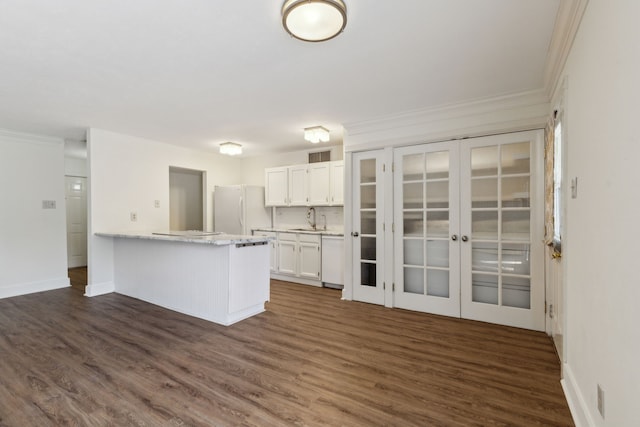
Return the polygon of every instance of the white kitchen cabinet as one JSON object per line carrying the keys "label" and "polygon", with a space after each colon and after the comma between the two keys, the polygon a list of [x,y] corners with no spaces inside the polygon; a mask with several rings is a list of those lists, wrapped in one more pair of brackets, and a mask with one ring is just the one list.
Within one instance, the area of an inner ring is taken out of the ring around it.
{"label": "white kitchen cabinet", "polygon": [[308,165],[297,165],[288,167],[289,181],[289,206],[305,206],[309,205],[308,173]]}
{"label": "white kitchen cabinet", "polygon": [[321,241],[321,237],[318,235],[298,234],[299,262],[299,266],[298,273],[300,277],[320,280],[321,262],[321,254],[320,249]]}
{"label": "white kitchen cabinet", "polygon": [[272,238],[269,242],[270,250],[270,272],[272,273],[277,272],[278,268],[278,254],[277,237],[277,233],[275,232],[260,231],[256,231],[252,233],[257,236],[263,236]]}
{"label": "white kitchen cabinet", "polygon": [[330,172],[329,175],[329,204],[335,206],[340,206],[344,204],[344,161],[334,161],[329,163],[329,168]]}
{"label": "white kitchen cabinet", "polygon": [[298,256],[297,234],[293,233],[278,233],[278,239],[277,243],[278,251],[278,265],[277,272],[281,274],[297,276],[297,260]]}
{"label": "white kitchen cabinet", "polygon": [[319,163],[308,164],[308,174],[309,204],[313,206],[321,206],[330,204],[330,162],[323,162]]}
{"label": "white kitchen cabinet", "polygon": [[272,278],[304,284],[316,286],[322,286],[321,277],[321,236],[317,234],[279,232],[277,245],[278,249],[278,265],[277,272],[271,275]]}
{"label": "white kitchen cabinet", "polygon": [[343,198],[344,176],[344,161],[335,161],[333,162],[323,162],[265,169],[265,206],[342,206],[344,202]]}
{"label": "white kitchen cabinet", "polygon": [[279,167],[277,168],[271,168],[265,169],[265,206],[287,206],[289,202],[289,192],[288,188],[289,178],[289,171],[288,167]]}

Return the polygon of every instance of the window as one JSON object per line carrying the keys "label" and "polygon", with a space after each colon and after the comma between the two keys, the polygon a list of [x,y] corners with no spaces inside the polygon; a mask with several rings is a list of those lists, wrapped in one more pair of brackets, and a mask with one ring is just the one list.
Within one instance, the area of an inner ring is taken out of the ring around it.
{"label": "window", "polygon": [[561,253],[562,216],[562,168],[563,163],[562,156],[562,117],[559,113],[556,117],[554,132],[553,153],[554,158],[553,165],[553,190],[554,194],[553,203],[553,216],[554,220],[553,233],[553,239],[552,244],[556,253]]}

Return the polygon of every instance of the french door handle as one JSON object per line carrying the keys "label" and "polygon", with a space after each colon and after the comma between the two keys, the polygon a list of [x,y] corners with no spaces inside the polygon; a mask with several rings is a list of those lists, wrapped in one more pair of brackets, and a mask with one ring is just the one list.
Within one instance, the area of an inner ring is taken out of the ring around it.
{"label": "french door handle", "polygon": [[358,237],[359,235],[360,234],[356,231],[352,232],[351,231],[351,235],[354,237]]}
{"label": "french door handle", "polygon": [[468,240],[468,236],[464,235],[462,237],[461,235],[461,239],[463,242],[467,242]]}
{"label": "french door handle", "polygon": [[456,234],[454,234],[451,236],[451,240],[453,241],[457,241],[458,237]]}

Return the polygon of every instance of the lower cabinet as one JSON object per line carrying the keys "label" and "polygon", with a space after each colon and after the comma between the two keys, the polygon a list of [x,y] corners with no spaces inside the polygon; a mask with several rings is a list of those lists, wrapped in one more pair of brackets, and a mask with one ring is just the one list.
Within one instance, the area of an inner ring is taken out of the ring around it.
{"label": "lower cabinet", "polygon": [[278,266],[273,278],[295,282],[315,286],[322,286],[321,275],[321,236],[317,234],[291,233],[279,232],[277,242],[277,252]]}

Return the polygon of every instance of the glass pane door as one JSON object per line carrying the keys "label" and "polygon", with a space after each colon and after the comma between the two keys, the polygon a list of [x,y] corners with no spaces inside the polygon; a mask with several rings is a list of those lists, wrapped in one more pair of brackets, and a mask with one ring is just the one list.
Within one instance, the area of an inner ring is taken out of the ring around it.
{"label": "glass pane door", "polygon": [[382,159],[383,151],[372,151],[374,152],[356,153],[353,157],[353,187],[354,197],[353,220],[353,235],[346,238],[353,238],[353,258],[355,262],[354,279],[354,300],[378,304],[384,304],[384,294],[381,256],[384,249],[383,228],[384,212],[382,170]]}
{"label": "glass pane door", "polygon": [[[532,292],[533,282],[539,279],[532,274],[533,241],[532,236],[534,187],[536,183],[532,165],[533,153],[537,154],[535,132],[481,138],[463,143],[461,155],[462,190],[461,231],[466,241],[461,244],[462,298],[462,317],[534,329],[540,329],[533,324],[539,325],[538,314],[532,310],[532,306],[540,304],[539,292]],[[543,289],[543,282],[535,284]]]}
{"label": "glass pane door", "polygon": [[439,143],[410,147],[405,147],[394,150],[394,186],[395,210],[394,214],[395,230],[394,250],[396,255],[394,302],[396,306],[409,309],[454,316],[459,316],[459,242],[456,235],[458,227],[458,144]]}

